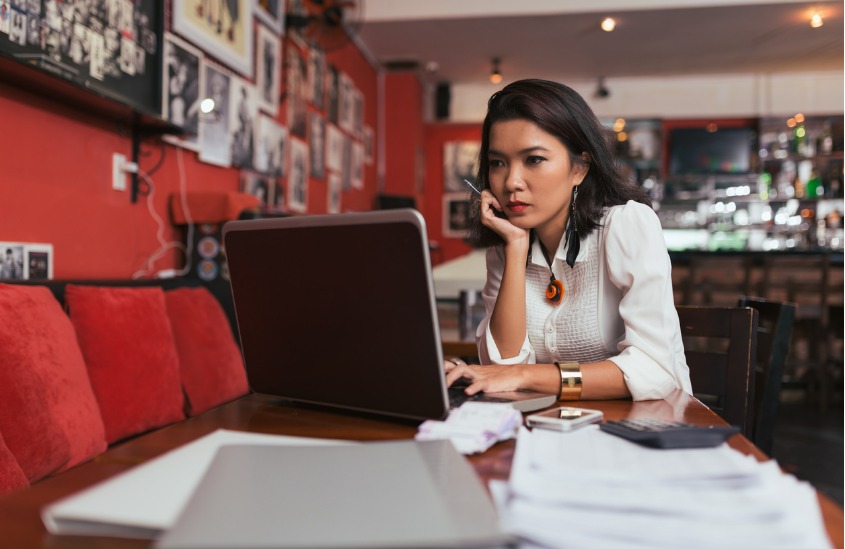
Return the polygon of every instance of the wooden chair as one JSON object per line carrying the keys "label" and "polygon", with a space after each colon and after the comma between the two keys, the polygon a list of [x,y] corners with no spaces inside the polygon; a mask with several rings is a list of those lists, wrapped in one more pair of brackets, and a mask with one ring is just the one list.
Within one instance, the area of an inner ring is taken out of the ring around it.
{"label": "wooden chair", "polygon": [[767,455],[772,455],[773,434],[778,410],[785,364],[789,348],[795,316],[796,306],[792,303],[768,301],[762,298],[742,296],[738,301],[738,307],[751,307],[757,310],[760,316],[757,334],[757,349],[755,375],[754,422],[751,440]]}
{"label": "wooden chair", "polygon": [[756,353],[759,313],[754,308],[677,306],[677,308],[694,395],[707,405],[727,422],[740,428],[743,434],[749,439],[753,437],[754,365]]}

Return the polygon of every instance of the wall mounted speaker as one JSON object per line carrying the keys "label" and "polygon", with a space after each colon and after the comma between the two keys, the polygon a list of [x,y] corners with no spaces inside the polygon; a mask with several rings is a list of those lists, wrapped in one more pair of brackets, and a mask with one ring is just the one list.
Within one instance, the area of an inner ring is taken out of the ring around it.
{"label": "wall mounted speaker", "polygon": [[448,119],[450,115],[451,87],[448,82],[442,82],[437,84],[435,95],[435,115],[436,119],[441,120]]}

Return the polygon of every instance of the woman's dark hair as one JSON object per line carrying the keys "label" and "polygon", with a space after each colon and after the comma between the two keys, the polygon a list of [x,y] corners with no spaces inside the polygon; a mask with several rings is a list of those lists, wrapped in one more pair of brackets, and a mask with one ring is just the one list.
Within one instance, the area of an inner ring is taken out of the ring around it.
{"label": "woman's dark hair", "polygon": [[[585,236],[599,226],[604,208],[625,203],[632,200],[652,206],[649,197],[637,184],[623,175],[616,162],[608,133],[581,96],[569,87],[559,83],[537,79],[515,81],[492,95],[488,103],[488,111],[483,123],[477,182],[479,189],[489,189],[489,142],[491,126],[496,122],[520,119],[532,122],[544,131],[556,137],[568,150],[573,164],[585,162],[581,155],[587,153],[589,168],[586,176],[578,188],[576,227],[579,235]],[[501,237],[480,223],[480,198],[475,194],[470,211],[470,242],[477,246],[486,247],[502,243]]]}

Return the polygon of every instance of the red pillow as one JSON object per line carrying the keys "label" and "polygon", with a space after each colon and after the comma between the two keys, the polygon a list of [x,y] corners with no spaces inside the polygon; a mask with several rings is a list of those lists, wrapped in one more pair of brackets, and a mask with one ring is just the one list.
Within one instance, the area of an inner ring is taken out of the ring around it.
{"label": "red pillow", "polygon": [[183,288],[165,292],[167,307],[179,356],[182,384],[187,397],[189,414],[196,415],[222,403],[232,400],[245,394],[249,391],[240,349],[235,341],[225,313],[216,298],[206,288]]}
{"label": "red pillow", "polygon": [[104,451],[106,446],[103,424],[72,325],[49,289],[42,286],[21,286],[0,284],[0,318],[4,319],[0,333],[0,431],[4,436],[6,444],[31,483],[54,472],[66,469]]}
{"label": "red pillow", "polygon": [[2,495],[29,486],[29,482],[25,474],[18,463],[5,444],[2,435],[0,435],[0,495]]}
{"label": "red pillow", "polygon": [[65,290],[65,300],[84,356],[92,386],[102,413],[107,442],[111,443],[133,435],[183,419],[183,396],[180,382],[178,358],[166,308],[163,290],[159,287],[132,288],[114,287],[80,286],[68,284]]}

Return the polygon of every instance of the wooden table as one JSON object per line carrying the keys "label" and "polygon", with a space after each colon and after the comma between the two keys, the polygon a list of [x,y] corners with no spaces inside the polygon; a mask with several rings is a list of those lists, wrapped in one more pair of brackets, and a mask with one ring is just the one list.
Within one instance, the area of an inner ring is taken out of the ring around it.
{"label": "wooden table", "polygon": [[[115,446],[94,460],[44,480],[25,490],[0,498],[0,546],[21,549],[33,547],[68,548],[131,548],[150,547],[149,541],[95,537],[53,536],[46,532],[40,518],[40,509],[47,504],[128,469],[136,465],[220,428],[287,435],[367,441],[402,439],[412,438],[416,432],[416,423],[389,420],[361,414],[339,413],[311,406],[294,404],[262,395],[251,395],[200,415]],[[701,425],[724,424],[716,415],[695,399],[678,391],[665,400],[644,402],[616,401],[583,402],[582,406],[602,410],[606,419],[612,420],[630,417],[653,417],[678,420]],[[516,443],[512,440],[497,445],[481,455],[468,458],[482,480],[507,479]],[[843,510],[827,498],[819,495],[821,508],[828,534],[836,547],[843,548]],[[763,460],[765,456],[745,438],[736,435],[729,442],[732,447]]]}

